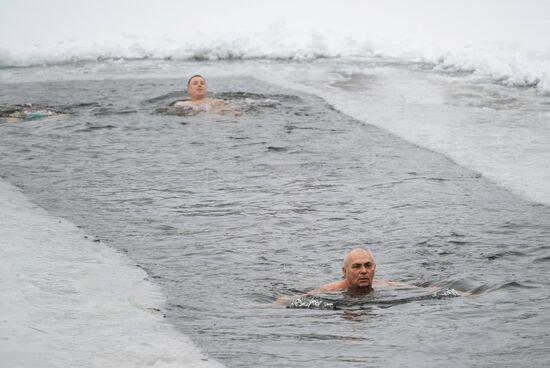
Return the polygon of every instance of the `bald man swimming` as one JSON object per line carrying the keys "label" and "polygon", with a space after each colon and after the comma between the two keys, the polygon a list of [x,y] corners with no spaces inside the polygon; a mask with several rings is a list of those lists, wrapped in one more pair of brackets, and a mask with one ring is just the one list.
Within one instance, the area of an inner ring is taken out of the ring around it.
{"label": "bald man swimming", "polygon": [[[347,252],[345,256],[342,271],[344,278],[338,281],[324,285],[310,291],[305,295],[313,295],[326,292],[343,291],[348,290],[355,291],[368,292],[372,290],[374,286],[404,286],[404,284],[397,282],[393,282],[375,279],[376,263],[373,256],[370,251],[364,248],[354,248]],[[292,296],[283,296],[278,298],[274,303],[279,304],[286,304],[295,298],[301,295],[294,295]]]}
{"label": "bald man swimming", "polygon": [[401,283],[378,280],[375,279],[376,263],[371,252],[364,248],[354,248],[346,253],[342,270],[344,279],[325,285],[311,291],[309,294],[314,294],[324,292],[328,292],[340,290],[363,290],[367,291],[372,290],[372,286],[398,286],[402,285]]}

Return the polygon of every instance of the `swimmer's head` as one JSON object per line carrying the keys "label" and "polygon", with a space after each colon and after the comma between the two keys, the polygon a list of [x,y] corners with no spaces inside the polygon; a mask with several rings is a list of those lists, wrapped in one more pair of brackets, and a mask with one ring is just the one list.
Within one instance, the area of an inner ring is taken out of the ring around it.
{"label": "swimmer's head", "polygon": [[201,80],[205,81],[205,79],[202,75],[196,74],[189,78],[187,85],[188,86],[190,85],[192,80],[197,77],[203,79]]}
{"label": "swimmer's head", "polygon": [[346,253],[342,270],[344,276],[348,283],[350,288],[370,288],[374,279],[376,264],[373,256],[370,251],[364,248],[354,248]]}
{"label": "swimmer's head", "polygon": [[187,91],[192,100],[195,101],[203,99],[207,97],[207,87],[206,83],[205,78],[200,75],[194,75],[188,80]]}

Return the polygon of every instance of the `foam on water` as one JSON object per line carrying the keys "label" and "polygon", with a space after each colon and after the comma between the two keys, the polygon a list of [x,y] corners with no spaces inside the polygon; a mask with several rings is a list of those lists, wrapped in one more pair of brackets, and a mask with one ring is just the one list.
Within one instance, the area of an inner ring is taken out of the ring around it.
{"label": "foam on water", "polygon": [[371,295],[356,296],[348,299],[342,299],[342,295],[335,299],[330,293],[325,294],[329,297],[306,295],[293,299],[286,307],[290,309],[311,309],[334,310],[353,307],[378,306],[388,307],[406,303],[431,300],[457,297],[461,296],[460,292],[451,288],[445,287],[428,293],[421,288],[420,295],[409,296],[403,297],[404,296],[397,297],[393,295],[389,298],[372,297]]}
{"label": "foam on water", "polygon": [[79,4],[66,0],[47,1],[26,0],[14,2],[0,1],[0,67],[68,63],[81,60],[146,58],[194,60],[245,59],[263,58],[272,59],[309,59],[321,57],[339,57],[379,55],[427,61],[439,69],[466,71],[493,78],[509,85],[535,86],[541,91],[550,91],[550,24],[550,4],[535,0],[517,1],[453,1],[423,0],[410,1],[345,0],[332,4],[303,0],[297,2],[286,0],[258,4],[245,0],[234,0],[229,7],[224,1],[211,1],[207,4],[184,2],[173,0],[160,3],[149,0],[134,1],[122,0],[115,3],[103,0],[87,4]]}
{"label": "foam on water", "polygon": [[147,273],[132,264],[127,257],[101,243],[86,239],[85,234],[69,222],[52,216],[43,209],[32,204],[15,188],[0,180],[0,285],[2,317],[0,321],[0,356],[4,367],[221,367],[219,363],[202,355],[189,339],[163,320],[162,310],[164,299],[158,287],[147,280]]}

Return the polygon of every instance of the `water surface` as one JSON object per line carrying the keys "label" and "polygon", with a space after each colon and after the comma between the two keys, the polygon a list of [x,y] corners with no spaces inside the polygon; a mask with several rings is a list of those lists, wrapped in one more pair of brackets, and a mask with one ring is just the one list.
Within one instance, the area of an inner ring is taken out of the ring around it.
{"label": "water surface", "polygon": [[[549,262],[550,208],[528,202],[491,182],[478,173],[459,166],[443,155],[415,146],[383,130],[340,113],[318,97],[276,87],[251,78],[214,78],[215,92],[235,97],[235,103],[248,111],[241,116],[202,114],[191,116],[167,115],[156,110],[169,104],[182,88],[169,79],[141,79],[4,84],[0,86],[1,103],[5,106],[37,102],[67,113],[42,119],[0,122],[0,170],[2,177],[22,188],[32,200],[58,216],[67,218],[112,247],[127,253],[163,290],[169,300],[165,316],[211,356],[229,367],[467,366],[544,366],[549,356],[548,266]],[[442,286],[475,293],[472,297],[437,298],[427,289],[381,289],[360,298],[338,293],[321,296],[339,305],[337,309],[290,309],[271,304],[278,296],[300,292],[338,279],[343,254],[349,247],[366,244],[371,248],[378,262],[377,277],[424,286]]]}

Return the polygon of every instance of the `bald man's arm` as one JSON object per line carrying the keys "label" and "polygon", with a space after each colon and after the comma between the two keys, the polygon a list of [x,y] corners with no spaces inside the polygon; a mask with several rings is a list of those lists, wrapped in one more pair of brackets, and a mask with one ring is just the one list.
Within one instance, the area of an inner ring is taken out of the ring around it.
{"label": "bald man's arm", "polygon": [[345,280],[337,281],[332,283],[321,286],[303,294],[296,294],[292,295],[282,296],[276,299],[273,303],[275,304],[284,305],[296,299],[304,296],[320,294],[320,293],[329,292],[346,289],[348,287],[346,279]]}
{"label": "bald man's arm", "polygon": [[414,287],[414,285],[411,285],[399,282],[388,281],[376,279],[372,281],[374,282],[373,283],[372,286],[382,286],[392,287],[409,286]]}

